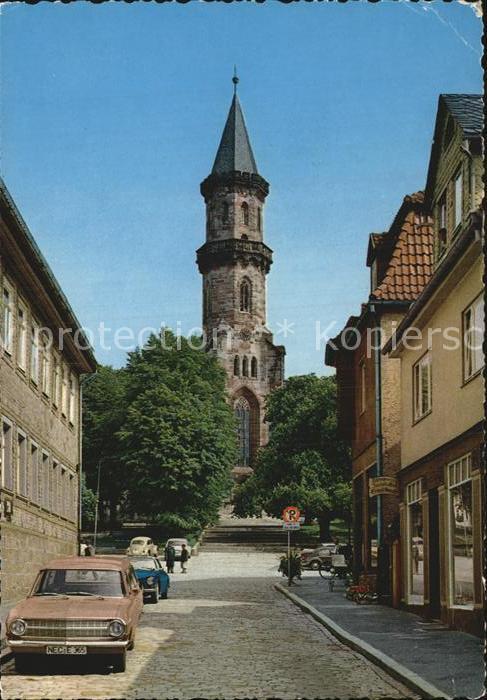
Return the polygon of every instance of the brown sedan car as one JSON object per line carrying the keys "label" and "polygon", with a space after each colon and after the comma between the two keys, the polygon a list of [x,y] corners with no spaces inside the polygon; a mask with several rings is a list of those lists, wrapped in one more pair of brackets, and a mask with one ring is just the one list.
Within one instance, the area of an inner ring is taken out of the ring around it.
{"label": "brown sedan car", "polygon": [[42,655],[46,656],[103,655],[104,659],[117,672],[124,672],[126,662],[126,651],[133,648],[136,629],[143,606],[143,594],[129,560],[125,557],[96,556],[88,557],[73,556],[48,562],[39,572],[29,596],[10,611],[6,623],[7,642],[15,656],[16,670],[21,673],[28,669],[30,661]]}

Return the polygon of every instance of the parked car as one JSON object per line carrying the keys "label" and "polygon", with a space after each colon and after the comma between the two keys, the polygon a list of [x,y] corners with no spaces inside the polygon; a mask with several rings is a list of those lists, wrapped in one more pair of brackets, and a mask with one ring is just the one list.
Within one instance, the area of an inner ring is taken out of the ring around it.
{"label": "parked car", "polygon": [[179,561],[181,557],[182,545],[185,544],[188,551],[188,559],[191,555],[191,548],[186,538],[170,538],[166,543],[166,548],[171,545],[175,548],[175,560]]}
{"label": "parked car", "polygon": [[147,598],[153,603],[157,603],[159,598],[164,599],[168,598],[168,591],[170,584],[170,578],[162,566],[158,558],[154,557],[134,555],[129,557],[131,563],[134,569],[138,580],[143,590],[144,599]]}
{"label": "parked car", "polygon": [[129,546],[126,551],[127,555],[140,555],[157,556],[158,552],[157,545],[153,542],[151,538],[143,536],[139,536],[133,538],[130,542]]}
{"label": "parked car", "polygon": [[337,548],[335,543],[324,543],[313,549],[304,548],[301,552],[301,564],[302,568],[314,570],[318,570],[321,565],[328,565],[331,567],[331,556],[336,553]]}
{"label": "parked car", "polygon": [[93,556],[74,556],[50,561],[39,571],[29,596],[17,604],[10,612],[6,621],[6,640],[14,655],[16,670],[20,673],[26,673],[33,659],[48,656],[98,655],[117,672],[125,671],[127,650],[133,649],[137,625],[143,608],[143,594],[132,566],[127,557]]}

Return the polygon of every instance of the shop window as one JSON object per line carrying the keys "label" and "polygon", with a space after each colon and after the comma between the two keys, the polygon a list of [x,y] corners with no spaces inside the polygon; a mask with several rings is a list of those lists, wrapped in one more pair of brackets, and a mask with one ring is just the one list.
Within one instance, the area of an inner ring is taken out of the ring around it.
{"label": "shop window", "polygon": [[467,455],[462,458],[448,465],[448,481],[450,525],[449,547],[450,551],[450,597],[452,606],[472,607],[474,602],[473,591],[474,585],[473,551],[473,508],[471,470],[471,456]]}
{"label": "shop window", "polygon": [[484,365],[483,341],[484,337],[484,302],[482,294],[463,312],[463,353],[464,381],[466,381],[478,372]]}
{"label": "shop window", "polygon": [[423,518],[421,480],[417,480],[407,485],[406,496],[407,494],[407,550],[408,592],[409,602],[418,604],[422,604],[424,596],[424,552],[423,529]]}
{"label": "shop window", "polygon": [[429,413],[432,408],[432,384],[431,355],[428,351],[413,367],[413,372],[414,420],[419,420]]}
{"label": "shop window", "polygon": [[2,435],[1,456],[2,478],[2,486],[10,491],[13,491],[13,428],[11,423],[4,419],[2,422]]}

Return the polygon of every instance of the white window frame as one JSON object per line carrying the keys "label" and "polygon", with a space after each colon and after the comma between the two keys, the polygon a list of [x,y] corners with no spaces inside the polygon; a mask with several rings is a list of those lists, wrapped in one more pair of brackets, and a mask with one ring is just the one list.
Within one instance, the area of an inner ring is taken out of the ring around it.
{"label": "white window frame", "polygon": [[60,404],[61,412],[62,416],[67,417],[68,411],[68,367],[61,361],[61,399]]}
{"label": "white window frame", "polygon": [[[406,559],[406,592],[408,604],[415,605],[424,605],[424,585],[425,583],[423,571],[423,595],[413,594],[410,589],[411,575],[411,540],[410,542],[411,533],[410,506],[418,503],[422,506],[422,479],[420,478],[406,485],[406,550],[407,554]],[[423,553],[424,551],[424,536],[423,538]],[[424,529],[424,521],[423,523],[423,531]],[[424,565],[424,557],[423,559],[423,567]]]}
{"label": "white window frame", "polygon": [[52,396],[52,402],[54,407],[59,407],[60,391],[60,373],[61,367],[60,358],[53,352],[53,361],[52,363],[53,367]]}
{"label": "white window frame", "polygon": [[[15,493],[15,469],[14,440],[14,427],[13,422],[6,417],[7,416],[0,416],[1,428],[1,464],[2,468],[1,481],[1,487],[12,493]],[[6,486],[5,476],[6,472],[6,462],[7,464],[6,455],[6,447],[4,435],[4,425],[8,426],[10,437],[10,458],[9,462],[10,466],[10,473],[12,482],[11,487]]]}
{"label": "white window frame", "polygon": [[462,222],[463,216],[463,172],[461,167],[457,172],[454,178],[454,223],[453,230],[455,231]]}
{"label": "white window frame", "polygon": [[36,321],[32,320],[31,325],[30,362],[30,375],[31,381],[38,386],[39,380],[39,357],[40,353],[39,342],[39,325]]}
{"label": "white window frame", "polygon": [[49,398],[51,391],[51,353],[47,336],[43,336],[42,341],[41,364],[41,387],[42,393]]}
{"label": "white window frame", "polygon": [[[470,605],[459,605],[454,603],[455,596],[454,591],[454,564],[452,534],[452,523],[451,512],[452,508],[451,499],[451,489],[464,483],[472,482],[472,462],[471,453],[467,453],[447,464],[446,472],[447,482],[447,544],[448,552],[447,556],[448,562],[448,607],[454,609],[467,610],[471,610],[475,607],[474,602]],[[472,521],[474,516],[473,514],[474,502],[472,497]]]}
{"label": "white window frame", "polygon": [[71,425],[74,425],[75,421],[76,409],[76,378],[74,373],[70,371],[68,381],[68,419]]}
{"label": "white window frame", "polygon": [[28,318],[27,307],[20,302],[17,305],[17,364],[19,368],[25,372],[27,371],[27,344]]}
{"label": "white window frame", "polygon": [[[413,366],[413,422],[417,422],[429,414],[432,410],[432,359],[431,352],[429,349]],[[423,409],[423,381],[424,377],[423,370],[426,366],[427,396],[427,406]]]}
{"label": "white window frame", "polygon": [[[484,367],[485,359],[482,345],[485,331],[484,310],[484,303],[483,292],[462,312],[462,323],[463,331],[462,335],[463,353],[463,380],[466,382],[478,373]],[[470,321],[466,320],[470,313]],[[473,336],[473,342],[469,339]],[[469,372],[469,365],[471,368]]]}
{"label": "white window frame", "polygon": [[1,299],[2,303],[2,346],[5,352],[11,356],[13,354],[14,338],[14,318],[13,313],[14,289],[12,285],[4,278],[2,286],[2,295]]}

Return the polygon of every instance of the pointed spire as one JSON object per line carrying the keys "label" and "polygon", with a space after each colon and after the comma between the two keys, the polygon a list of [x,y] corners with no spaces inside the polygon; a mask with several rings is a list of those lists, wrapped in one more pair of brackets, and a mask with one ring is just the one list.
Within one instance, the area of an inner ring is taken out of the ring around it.
{"label": "pointed spire", "polygon": [[237,77],[236,68],[232,80],[234,87],[234,94],[230,109],[212,170],[212,174],[223,174],[238,171],[254,174],[258,174],[257,167],[250,143],[243,114],[237,94],[237,85],[240,79]]}

